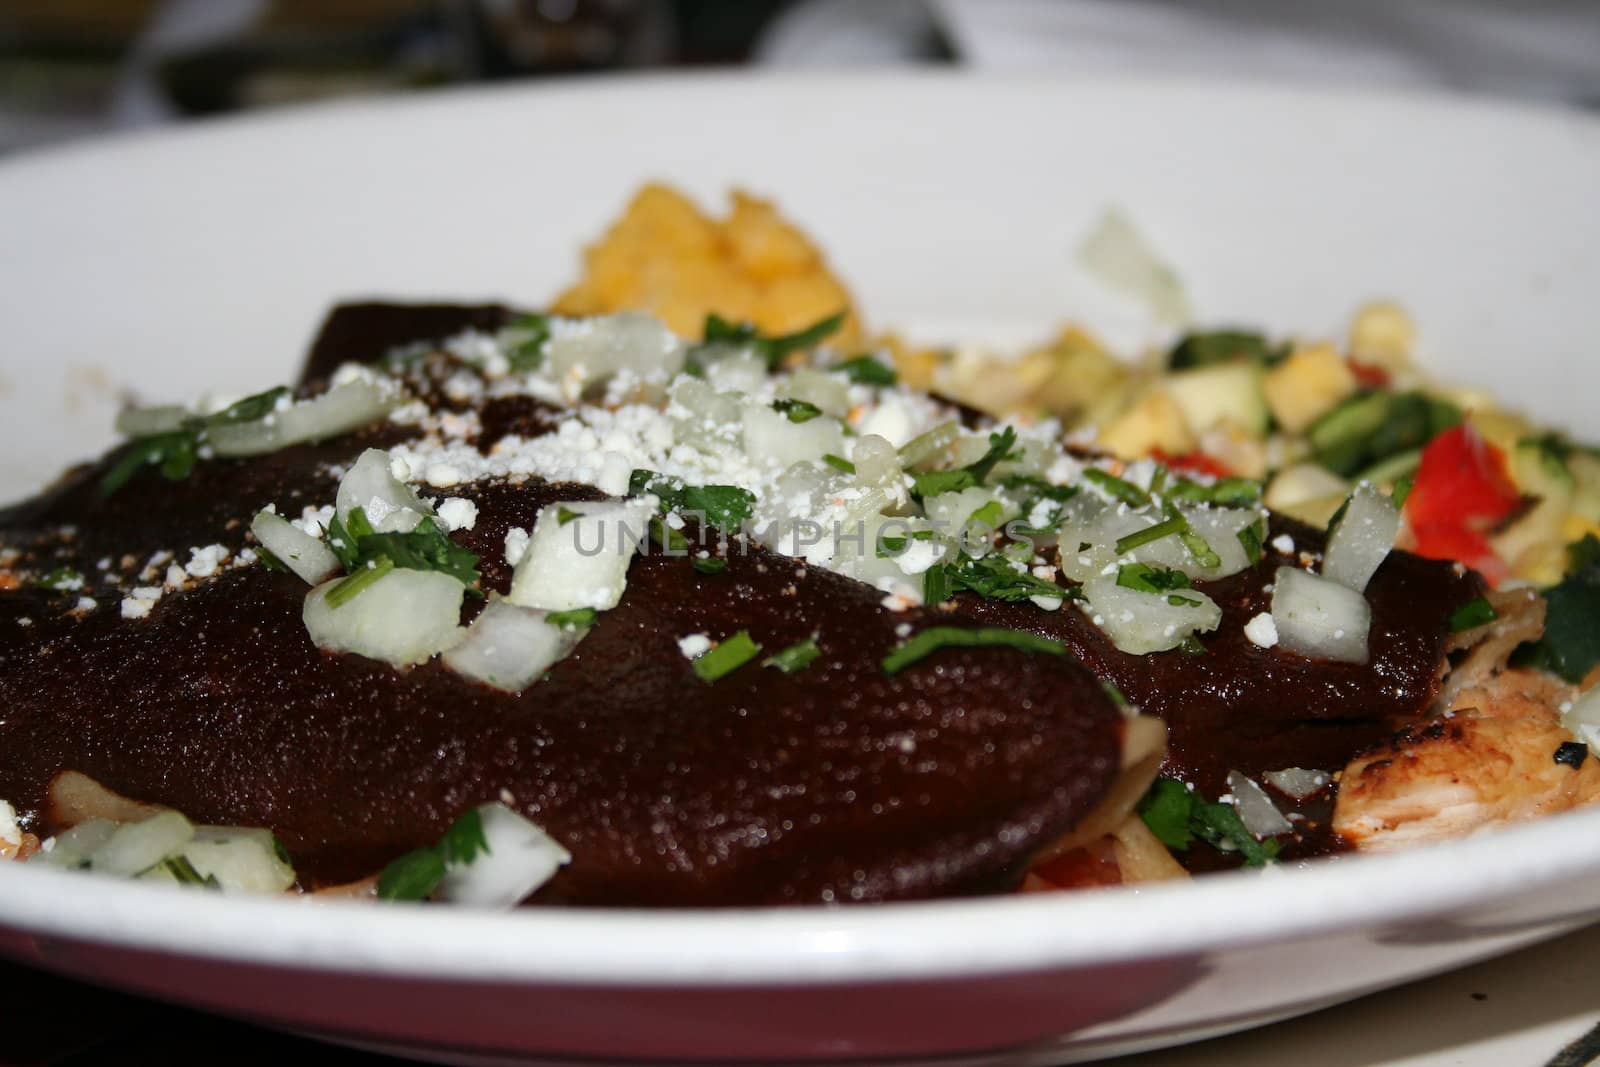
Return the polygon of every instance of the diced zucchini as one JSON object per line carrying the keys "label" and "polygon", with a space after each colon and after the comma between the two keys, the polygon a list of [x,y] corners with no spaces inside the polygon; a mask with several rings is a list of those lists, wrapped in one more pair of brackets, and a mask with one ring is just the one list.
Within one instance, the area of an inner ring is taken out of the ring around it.
{"label": "diced zucchini", "polygon": [[1379,461],[1426,444],[1433,436],[1459,423],[1462,415],[1455,406],[1417,392],[1397,393],[1375,391],[1355,395],[1311,425],[1306,433],[1317,461],[1335,472],[1348,477]]}
{"label": "diced zucchini", "polygon": [[1562,458],[1547,442],[1532,439],[1519,442],[1510,456],[1513,479],[1524,495],[1537,498],[1537,503],[1508,527],[1493,537],[1490,542],[1496,553],[1510,565],[1515,574],[1526,568],[1542,570],[1538,565],[1544,546],[1560,543],[1561,530],[1576,494],[1576,482]]}
{"label": "diced zucchini", "polygon": [[1358,310],[1351,327],[1350,350],[1353,357],[1363,362],[1379,365],[1391,371],[1403,369],[1410,364],[1416,341],[1416,329],[1408,314],[1396,304],[1384,301],[1376,301],[1367,304]]}
{"label": "diced zucchini", "polygon": [[1315,421],[1357,391],[1358,383],[1348,364],[1331,345],[1323,344],[1297,350],[1284,361],[1266,373],[1262,382],[1263,393],[1274,418],[1283,429],[1291,433],[1302,433]]}
{"label": "diced zucchini", "polygon": [[1219,330],[1208,332],[1187,334],[1176,343],[1168,354],[1168,367],[1173,370],[1203,367],[1240,360],[1266,363],[1272,354],[1267,340],[1261,334],[1235,330]]}
{"label": "diced zucchini", "polygon": [[1179,371],[1168,375],[1163,386],[1183,412],[1188,425],[1193,432],[1200,433],[1228,421],[1252,436],[1265,437],[1269,423],[1269,413],[1262,390],[1263,369],[1258,362],[1236,361]]}

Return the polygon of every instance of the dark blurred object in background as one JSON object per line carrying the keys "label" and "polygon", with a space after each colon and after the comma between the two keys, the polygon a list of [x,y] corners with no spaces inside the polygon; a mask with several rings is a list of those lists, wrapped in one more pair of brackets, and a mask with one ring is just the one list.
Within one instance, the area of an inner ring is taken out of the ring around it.
{"label": "dark blurred object in background", "polygon": [[793,0],[0,0],[0,152],[89,133],[283,103],[452,83],[636,68],[744,62],[764,29]]}

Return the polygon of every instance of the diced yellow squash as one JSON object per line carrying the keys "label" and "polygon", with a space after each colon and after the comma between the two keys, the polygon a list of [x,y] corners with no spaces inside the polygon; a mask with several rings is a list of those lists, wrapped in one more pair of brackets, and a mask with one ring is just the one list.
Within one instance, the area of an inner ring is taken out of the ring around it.
{"label": "diced yellow squash", "polygon": [[1376,364],[1392,371],[1407,368],[1413,360],[1417,336],[1416,329],[1409,315],[1397,304],[1386,301],[1373,301],[1359,308],[1351,324],[1349,348],[1352,357],[1364,363]]}
{"label": "diced yellow squash", "polygon": [[1228,420],[1246,432],[1265,437],[1268,426],[1268,413],[1261,390],[1262,372],[1260,365],[1250,361],[1242,360],[1170,372],[1164,379],[1161,387],[1170,394],[1183,411],[1188,426],[1195,432],[1202,432]]}
{"label": "diced yellow squash", "polygon": [[1067,327],[1044,350],[1052,361],[1052,370],[1038,390],[1037,399],[1045,411],[1062,419],[1067,426],[1072,427],[1094,421],[1096,417],[1113,415],[1125,405],[1133,382],[1133,374],[1129,367],[1111,355],[1089,334],[1075,327]]}
{"label": "diced yellow squash", "polygon": [[[1589,525],[1600,524],[1600,458],[1585,452],[1575,451],[1568,457],[1567,465],[1575,480],[1576,490],[1572,505],[1573,512]],[[1582,532],[1566,540],[1576,540],[1582,537]]]}
{"label": "diced yellow squash", "polygon": [[1319,344],[1297,350],[1279,365],[1266,373],[1262,386],[1268,406],[1279,425],[1292,434],[1302,433],[1315,421],[1357,391],[1358,383],[1346,360],[1330,344]]}
{"label": "diced yellow squash", "polygon": [[1529,423],[1519,415],[1490,407],[1474,407],[1468,405],[1463,408],[1468,411],[1467,420],[1475,431],[1487,442],[1498,448],[1509,458],[1516,452],[1518,443],[1535,432]]}
{"label": "diced yellow squash", "polygon": [[1575,479],[1560,458],[1537,443],[1529,441],[1517,445],[1509,454],[1512,478],[1522,493],[1537,500],[1533,507],[1490,539],[1491,545],[1517,576],[1548,573],[1553,565],[1556,578],[1560,578],[1563,544],[1561,534],[1575,495]]}
{"label": "diced yellow squash", "polygon": [[1172,396],[1162,390],[1153,390],[1146,393],[1127,410],[1101,428],[1097,438],[1100,445],[1120,458],[1131,460],[1145,456],[1156,450],[1172,455],[1180,455],[1195,450],[1196,441],[1182,410]]}

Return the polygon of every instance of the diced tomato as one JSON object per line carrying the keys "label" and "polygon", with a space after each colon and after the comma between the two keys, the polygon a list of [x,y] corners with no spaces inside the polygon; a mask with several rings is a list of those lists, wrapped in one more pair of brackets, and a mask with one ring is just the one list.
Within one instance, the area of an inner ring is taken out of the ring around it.
{"label": "diced tomato", "polygon": [[1484,440],[1467,424],[1440,433],[1424,448],[1415,481],[1403,508],[1414,539],[1413,551],[1430,558],[1458,560],[1480,571],[1494,584],[1506,576],[1506,564],[1494,553],[1487,536],[1497,524],[1519,506],[1522,498],[1509,475],[1505,454]]}
{"label": "diced tomato", "polygon": [[1348,363],[1359,385],[1364,389],[1386,388],[1390,383],[1391,377],[1387,369],[1377,364],[1366,363],[1353,359],[1348,359]]}
{"label": "diced tomato", "polygon": [[1151,457],[1170,469],[1202,474],[1222,479],[1231,475],[1232,471],[1220,461],[1202,452],[1194,451],[1174,456],[1158,449],[1151,452]]}

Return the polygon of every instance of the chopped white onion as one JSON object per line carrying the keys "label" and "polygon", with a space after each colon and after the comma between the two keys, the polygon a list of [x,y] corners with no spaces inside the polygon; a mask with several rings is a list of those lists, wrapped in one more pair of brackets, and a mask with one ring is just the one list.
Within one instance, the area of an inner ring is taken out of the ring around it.
{"label": "chopped white onion", "polygon": [[1268,837],[1290,832],[1292,827],[1288,820],[1277,809],[1270,798],[1258,784],[1238,771],[1230,771],[1227,780],[1229,790],[1233,796],[1236,809],[1246,829],[1258,837]]}
{"label": "chopped white onion", "polygon": [[628,566],[647,532],[654,508],[645,500],[595,502],[563,502],[548,504],[539,513],[526,551],[516,565],[508,600],[515,605],[552,611],[563,611],[581,608],[610,609],[618,603],[626,586]]}
{"label": "chopped white onion", "polygon": [[[961,436],[962,432],[959,422],[950,420],[939,424],[909,441],[899,449],[901,461],[905,469],[912,469],[923,465],[943,452]],[[873,432],[884,432],[879,429]]]}
{"label": "chopped white onion", "polygon": [[1263,777],[1267,782],[1284,794],[1297,800],[1302,800],[1323,790],[1331,782],[1331,776],[1325,771],[1295,767],[1268,772]]}
{"label": "chopped white onion", "polygon": [[746,403],[742,413],[745,449],[753,459],[770,463],[780,468],[786,468],[796,463],[818,461],[826,454],[839,455],[845,450],[842,426],[838,421],[828,416],[818,416],[803,422],[794,422],[783,412],[778,411],[763,403]]}
{"label": "chopped white onion", "polygon": [[1562,716],[1562,725],[1576,737],[1582,740],[1600,757],[1600,687],[1596,687],[1582,694]]}
{"label": "chopped white onion", "polygon": [[854,439],[850,457],[855,466],[855,476],[857,483],[865,487],[881,489],[889,493],[894,507],[900,509],[909,503],[907,481],[897,449],[884,437],[872,434],[865,434]]}
{"label": "chopped white onion", "polygon": [[115,421],[115,428],[118,433],[131,438],[143,437],[176,431],[195,414],[190,409],[176,404],[142,408],[127,408],[119,413]]}
{"label": "chopped white onion", "polygon": [[1221,562],[1215,567],[1202,567],[1181,537],[1175,533],[1145,543],[1121,555],[1114,550],[1117,540],[1164,522],[1167,516],[1151,507],[1137,510],[1103,502],[1093,494],[1082,493],[1066,502],[1059,537],[1061,570],[1071,580],[1086,581],[1119,560],[1153,564],[1181,572],[1192,579],[1220,579],[1247,569],[1251,564],[1240,534],[1253,527],[1259,536],[1264,517],[1260,510],[1213,507],[1180,507],[1192,533],[1201,537]]}
{"label": "chopped white onion", "polygon": [[[844,418],[850,409],[849,385],[838,377],[821,370],[810,368],[801,368],[779,382],[776,391],[779,397],[804,401],[815,406],[828,416],[839,419]],[[754,392],[756,388],[744,388],[745,392]]]}
{"label": "chopped white onion", "polygon": [[565,386],[575,386],[577,392],[590,383],[604,380],[625,369],[643,376],[655,371],[670,377],[684,366],[685,353],[680,340],[653,316],[636,311],[587,318],[551,320],[551,334],[544,351],[547,370]]}
{"label": "chopped white onion", "polygon": [[55,837],[53,847],[34,854],[30,861],[68,869],[75,869],[87,866],[92,856],[111,838],[118,828],[118,823],[102,818],[92,818],[83,821]]}
{"label": "chopped white onion", "polygon": [[195,837],[195,827],[177,811],[164,811],[146,820],[121,825],[89,856],[89,867],[96,872],[132,878],[182,851]]}
{"label": "chopped white onion", "polygon": [[1324,577],[1358,592],[1364,591],[1372,576],[1393,548],[1400,527],[1400,515],[1390,498],[1368,482],[1361,482],[1351,495],[1345,512],[1329,539],[1321,572]]}
{"label": "chopped white onion", "polygon": [[334,608],[325,601],[330,590],[338,586],[339,579],[319,585],[308,593],[303,608],[303,620],[315,645],[328,651],[353,653],[402,667],[422,662],[454,644],[460,635],[459,619],[465,588],[456,578],[440,572],[399,569],[388,572],[347,601]]}
{"label": "chopped white onion", "polygon": [[1335,582],[1293,567],[1280,567],[1275,574],[1271,613],[1278,632],[1280,647],[1311,657],[1343,662],[1364,663],[1368,660],[1368,638],[1372,610],[1363,595]]}
{"label": "chopped white onion", "polygon": [[488,848],[474,857],[469,863],[449,866],[435,893],[437,899],[468,906],[504,909],[514,907],[546,883],[572,858],[570,853],[538,826],[499,802],[477,808]]}
{"label": "chopped white onion", "polygon": [[298,402],[253,421],[215,426],[206,431],[207,442],[215,453],[222,456],[245,456],[269,453],[296,443],[328,439],[373,423],[398,407],[404,398],[400,388],[386,380],[357,379],[336,386],[321,395]]}
{"label": "chopped white onion", "polygon": [[702,447],[713,441],[737,445],[742,424],[743,401],[737,393],[720,392],[709,383],[693,377],[684,376],[676,379],[671,391],[672,402],[667,409],[675,441]]}
{"label": "chopped white onion", "polygon": [[336,513],[345,524],[356,507],[362,508],[368,521],[376,532],[410,532],[431,511],[414,492],[394,476],[390,453],[376,449],[367,449],[357,460],[341,480],[336,497]]}
{"label": "chopped white onion", "polygon": [[457,673],[511,693],[524,689],[553,665],[567,656],[583,637],[582,629],[554,626],[546,620],[546,612],[517,606],[506,600],[496,599],[489,603],[468,629],[465,639],[443,655],[443,662]]}
{"label": "chopped white onion", "polygon": [[313,585],[320,583],[339,570],[339,560],[320,539],[311,536],[284,518],[272,512],[261,511],[252,520],[251,531],[268,551],[304,581]]}
{"label": "chopped white onion", "polygon": [[224,893],[280,893],[288,890],[295,882],[295,872],[279,853],[277,842],[272,833],[266,829],[201,826],[195,829],[194,838],[182,848],[181,854],[202,878],[214,878]]}
{"label": "chopped white onion", "polygon": [[1087,601],[1087,613],[1119,650],[1132,654],[1142,654],[1174,649],[1194,633],[1214,631],[1221,621],[1221,609],[1206,595],[1191,589],[1156,594],[1120,586],[1114,576],[1095,576],[1084,582],[1082,589]]}
{"label": "chopped white onion", "polygon": [[717,390],[739,393],[754,393],[768,381],[769,373],[766,361],[747,349],[736,348],[721,357],[707,361],[705,365],[705,381]]}
{"label": "chopped white onion", "polygon": [[[1003,529],[1006,523],[1018,515],[1016,505],[992,488],[974,487],[956,492],[937,494],[922,501],[930,526],[942,536],[966,544],[969,551],[981,551],[978,546],[988,544],[988,534]],[[998,503],[1001,508],[995,521],[977,522],[974,518],[975,513],[992,503]]]}

